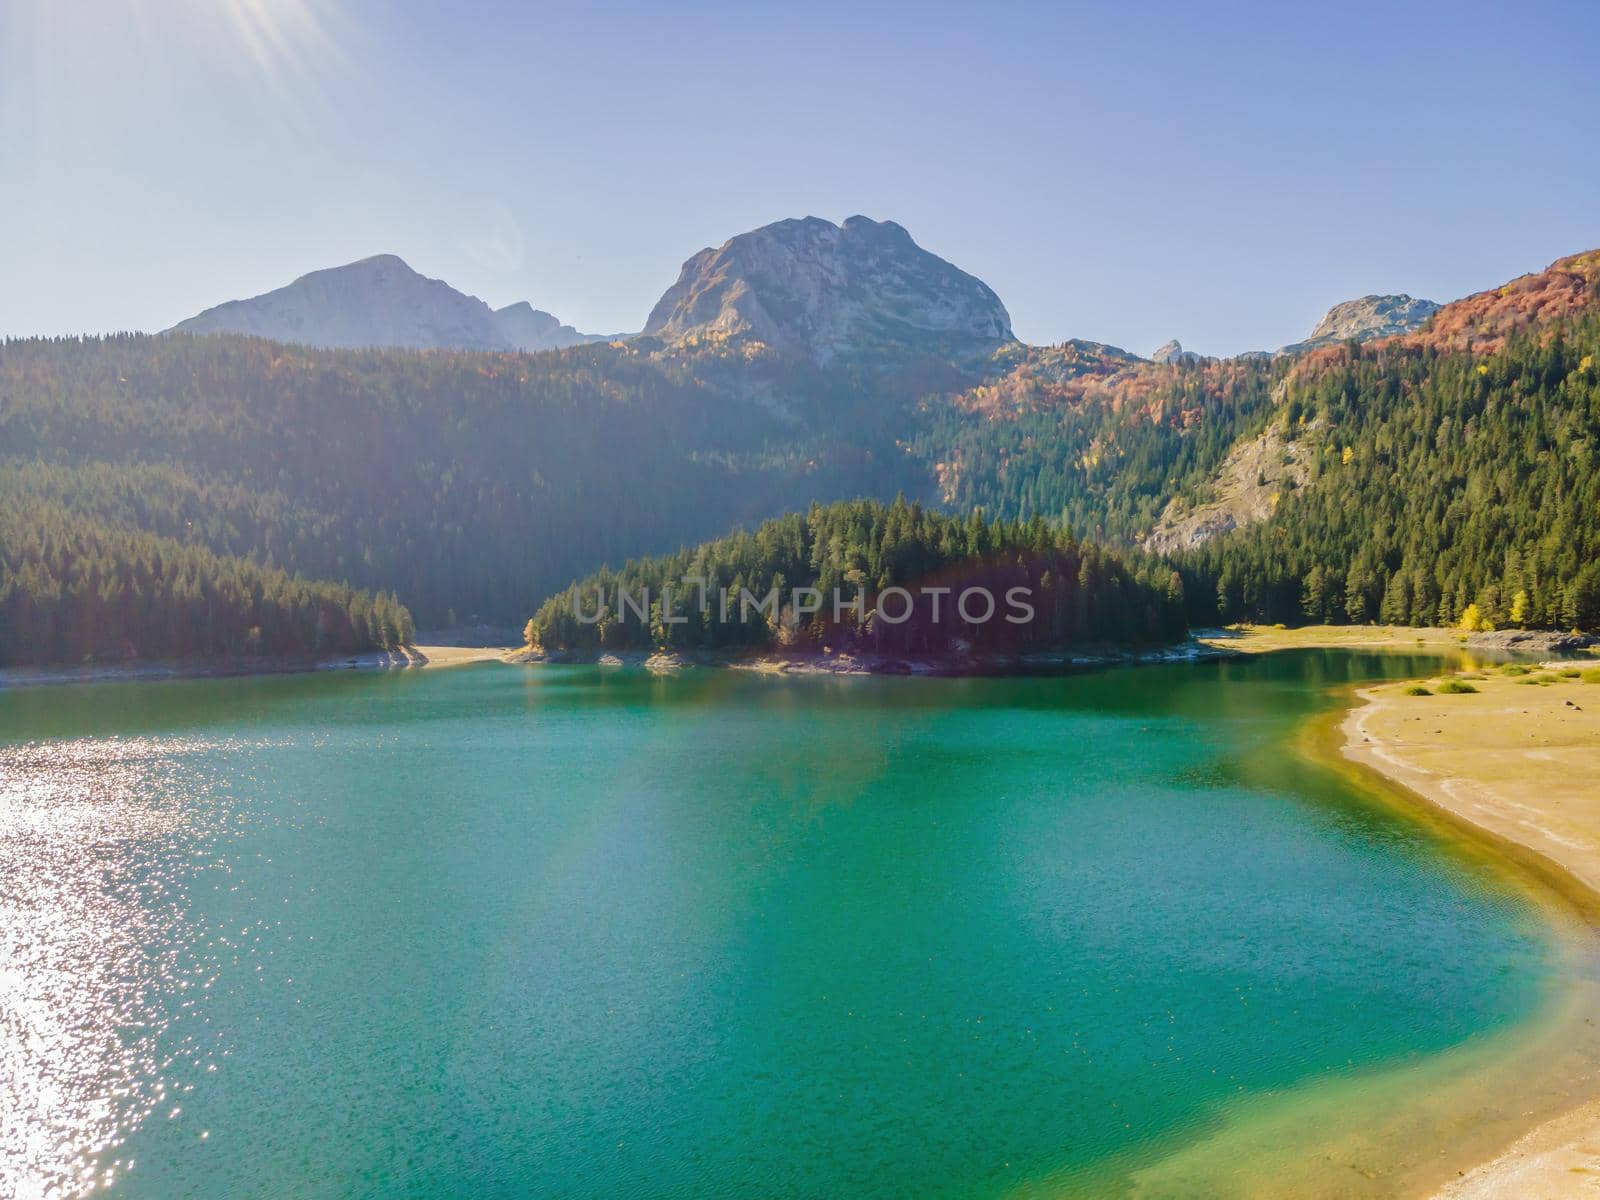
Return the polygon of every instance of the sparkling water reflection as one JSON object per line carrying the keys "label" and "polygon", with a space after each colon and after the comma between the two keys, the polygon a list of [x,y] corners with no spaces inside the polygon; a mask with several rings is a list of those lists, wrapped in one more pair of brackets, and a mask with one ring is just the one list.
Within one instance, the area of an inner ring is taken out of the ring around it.
{"label": "sparkling water reflection", "polygon": [[1525,1020],[1560,981],[1538,910],[1503,879],[1284,754],[1283,743],[1332,681],[1419,669],[1404,661],[1307,656],[1270,663],[1130,671],[1066,680],[772,680],[709,672],[674,680],[582,669],[474,669],[393,677],[240,680],[0,695],[0,1194],[42,1198],[104,1189],[128,1195],[998,1195],[1050,1174],[1101,1195],[1156,1142],[1199,1124],[1216,1102],[1443,1049]]}

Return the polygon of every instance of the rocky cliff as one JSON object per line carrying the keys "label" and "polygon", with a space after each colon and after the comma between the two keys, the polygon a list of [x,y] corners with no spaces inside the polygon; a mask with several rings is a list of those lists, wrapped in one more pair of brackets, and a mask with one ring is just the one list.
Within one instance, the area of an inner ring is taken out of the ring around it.
{"label": "rocky cliff", "polygon": [[1410,332],[1425,323],[1441,306],[1434,301],[1403,295],[1371,295],[1337,304],[1330,308],[1304,341],[1285,346],[1282,352],[1289,353],[1352,340],[1363,342]]}
{"label": "rocky cliff", "polygon": [[814,217],[785,220],[734,237],[717,249],[704,249],[686,262],[677,282],[663,295],[651,313],[643,334],[670,345],[690,346],[728,342],[759,343],[779,352],[823,363],[869,356],[985,354],[1014,339],[1007,310],[983,282],[919,247],[901,225],[854,216],[839,225]]}

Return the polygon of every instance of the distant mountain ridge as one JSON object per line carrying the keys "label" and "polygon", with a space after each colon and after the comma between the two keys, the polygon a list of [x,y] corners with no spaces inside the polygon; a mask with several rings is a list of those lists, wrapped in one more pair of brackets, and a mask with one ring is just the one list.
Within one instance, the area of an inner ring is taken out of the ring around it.
{"label": "distant mountain ridge", "polygon": [[287,285],[255,297],[222,303],[175,325],[169,332],[243,334],[322,348],[388,347],[498,351],[543,351],[604,340],[604,336],[584,334],[524,301],[496,310],[478,298],[461,293],[444,282],[421,275],[396,255],[381,254],[337,267],[310,272]]}
{"label": "distant mountain ridge", "polygon": [[734,237],[720,247],[704,249],[685,263],[678,279],[653,308],[642,335],[673,346],[759,343],[775,350],[821,364],[864,357],[931,353],[961,357],[987,353],[1015,339],[1007,309],[985,283],[918,246],[901,225],[854,215],[839,225],[816,217],[782,220]]}
{"label": "distant mountain ridge", "polygon": [[[586,334],[522,300],[497,310],[437,279],[422,276],[396,255],[384,254],[309,273],[264,295],[221,303],[175,325],[167,332],[234,333],[323,348],[392,347],[534,352],[640,336],[648,348],[701,352],[756,345],[815,363],[941,357],[973,366],[1015,338],[1006,306],[985,283],[917,245],[901,225],[857,215],[837,225],[817,217],[784,219],[741,234],[691,257],[651,311],[642,334]],[[1292,354],[1353,340],[1367,341],[1416,332],[1442,308],[1438,303],[1405,295],[1372,295],[1333,305],[1305,340],[1282,347],[1279,354]],[[1203,358],[1172,340],[1151,353],[1149,360],[1162,365],[1196,364]]]}
{"label": "distant mountain ridge", "polygon": [[[1587,251],[1447,305],[1410,333],[1317,346],[1300,354],[1156,363],[1100,342],[994,343],[1000,318],[948,263],[926,263],[902,244],[861,254],[839,289],[821,296],[824,321],[781,306],[786,293],[743,264],[718,287],[760,290],[761,309],[781,334],[845,334],[835,366],[759,347],[750,330],[719,338],[691,323],[677,343],[655,335],[530,356],[325,350],[228,335],[9,340],[0,350],[1,510],[42,514],[25,563],[0,552],[0,626],[27,632],[0,655],[121,656],[167,645],[173,621],[237,647],[303,627],[315,643],[353,608],[333,592],[299,591],[295,576],[392,595],[427,623],[462,617],[521,623],[533,605],[598,567],[697,544],[724,531],[845,497],[906,498],[990,520],[1039,520],[1101,545],[1170,549],[1192,620],[1456,622],[1473,607],[1497,626],[1600,627],[1600,368],[1600,251]],[[882,327],[867,319],[909,291],[925,315],[940,287],[908,288],[909,270],[931,270],[992,323]],[[209,601],[246,559],[283,567],[284,576],[230,605],[227,628],[211,629]],[[204,570],[212,594],[151,587],[176,546],[221,556]],[[489,310],[392,262],[388,269],[475,321]],[[850,295],[849,280],[883,280],[875,294]],[[982,357],[927,357],[961,344]],[[149,596],[168,606],[152,625]],[[531,307],[514,315],[545,327]]]}

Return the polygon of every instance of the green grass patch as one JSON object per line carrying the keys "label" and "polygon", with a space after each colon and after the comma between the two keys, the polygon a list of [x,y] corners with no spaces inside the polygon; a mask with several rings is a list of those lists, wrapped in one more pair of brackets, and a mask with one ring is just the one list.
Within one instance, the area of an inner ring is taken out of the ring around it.
{"label": "green grass patch", "polygon": [[1438,685],[1437,692],[1441,694],[1460,694],[1477,693],[1478,689],[1471,683],[1460,679],[1447,679]]}
{"label": "green grass patch", "polygon": [[1583,683],[1590,684],[1600,684],[1600,668],[1593,668],[1584,670],[1580,674],[1580,678]]}
{"label": "green grass patch", "polygon": [[1428,696],[1433,694],[1426,686],[1418,685],[1414,685],[1404,688],[1404,694],[1408,696]]}
{"label": "green grass patch", "polygon": [[1525,664],[1519,664],[1513,663],[1504,665],[1498,668],[1500,674],[1508,676],[1523,676],[1533,673],[1534,668]]}

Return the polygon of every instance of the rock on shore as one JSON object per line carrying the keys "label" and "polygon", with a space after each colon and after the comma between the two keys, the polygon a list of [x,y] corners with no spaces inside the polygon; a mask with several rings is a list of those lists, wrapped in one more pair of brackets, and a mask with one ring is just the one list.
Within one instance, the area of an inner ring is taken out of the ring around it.
{"label": "rock on shore", "polygon": [[1573,632],[1526,630],[1497,630],[1470,635],[1466,643],[1469,648],[1503,650],[1532,653],[1565,653],[1582,650],[1600,644],[1600,639],[1592,635]]}

